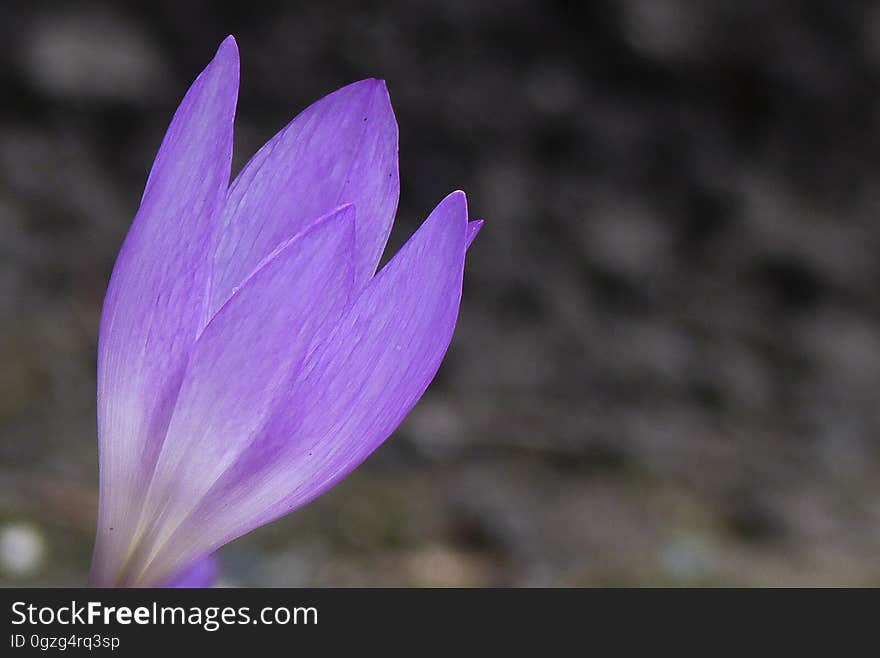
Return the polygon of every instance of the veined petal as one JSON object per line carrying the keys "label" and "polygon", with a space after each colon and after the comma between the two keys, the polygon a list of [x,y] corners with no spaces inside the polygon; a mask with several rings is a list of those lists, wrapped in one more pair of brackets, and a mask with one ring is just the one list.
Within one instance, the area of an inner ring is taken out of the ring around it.
{"label": "veined petal", "polygon": [[[194,555],[207,552],[314,499],[349,473],[393,432],[421,396],[436,373],[452,337],[460,301],[465,250],[467,212],[464,194],[457,191],[446,198],[384,269],[367,285],[326,341],[309,355],[284,395],[277,398],[272,413],[257,438],[214,486],[202,503],[165,543],[171,553],[170,562],[184,562]],[[146,581],[164,576],[158,565]]]}
{"label": "veined petal", "polygon": [[223,219],[223,228],[214,256],[211,299],[211,309],[217,309],[251,270],[282,240],[300,231],[317,217],[344,203],[353,203],[357,209],[355,280],[359,288],[374,274],[390,232],[399,194],[397,126],[384,81],[369,79],[346,86],[311,105],[265,145],[244,168],[230,189]]}
{"label": "veined petal", "polygon": [[216,580],[219,573],[219,563],[217,559],[214,555],[209,555],[198,559],[180,572],[175,576],[164,583],[161,587],[170,588],[207,588],[212,587]]}
{"label": "veined petal", "polygon": [[187,360],[205,311],[207,278],[218,213],[224,202],[229,179],[239,71],[238,50],[231,36],[224,41],[213,60],[190,87],[173,118],[154,163],[140,207],[119,254],[106,295],[101,321],[98,361],[98,422],[100,453],[100,508],[92,578],[93,584],[111,585],[124,560],[144,482],[149,477],[170,417]]}
{"label": "veined petal", "polygon": [[278,404],[286,402],[292,379],[298,378],[307,355],[315,348],[317,340],[335,326],[349,302],[352,287],[355,228],[355,208],[349,204],[329,213],[303,232],[277,248],[224,305],[205,328],[193,350],[151,484],[147,492],[137,554],[129,579],[140,584],[140,572],[156,560],[166,572],[180,567],[184,560],[168,564],[162,561],[165,542],[216,483],[257,440]]}

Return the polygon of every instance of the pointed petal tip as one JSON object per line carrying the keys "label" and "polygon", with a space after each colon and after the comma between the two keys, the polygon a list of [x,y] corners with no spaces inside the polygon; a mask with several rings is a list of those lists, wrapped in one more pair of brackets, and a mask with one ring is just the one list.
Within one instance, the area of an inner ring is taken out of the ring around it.
{"label": "pointed petal tip", "polygon": [[363,94],[368,96],[374,94],[380,94],[387,97],[389,95],[386,82],[382,79],[371,77],[356,81],[339,89],[338,91],[347,91],[354,94]]}
{"label": "pointed petal tip", "polygon": [[466,229],[466,248],[470,246],[480,231],[485,221],[480,219],[468,222]]}
{"label": "pointed petal tip", "polygon": [[218,48],[215,56],[215,60],[227,60],[237,64],[239,59],[239,51],[237,42],[234,36],[230,34],[222,41]]}
{"label": "pointed petal tip", "polygon": [[461,190],[457,190],[452,192],[442,199],[436,206],[425,221],[422,227],[429,226],[434,226],[438,229],[442,226],[447,226],[443,231],[450,230],[454,232],[453,226],[458,226],[464,233],[467,223],[467,202],[465,193]]}
{"label": "pointed petal tip", "polygon": [[240,64],[237,44],[233,36],[229,35],[219,45],[213,58],[200,74],[198,80],[205,85],[218,85],[218,89],[225,89],[226,93],[233,92],[236,99],[240,73]]}
{"label": "pointed petal tip", "polygon": [[396,117],[394,119],[394,111],[392,105],[390,93],[388,86],[385,80],[380,78],[370,78],[369,80],[372,86],[372,91],[380,100],[380,105],[384,106],[385,110],[391,117],[395,132],[397,129]]}
{"label": "pointed petal tip", "polygon": [[387,89],[387,85],[385,80],[380,78],[370,77],[362,80],[354,84],[363,84],[368,87],[374,90],[382,89],[383,90]]}
{"label": "pointed petal tip", "polygon": [[445,206],[453,206],[456,210],[460,209],[463,210],[465,218],[467,215],[467,198],[465,193],[461,190],[455,190],[449,194],[441,201],[440,205]]}
{"label": "pointed petal tip", "polygon": [[[438,203],[408,243],[413,242],[418,235],[427,235],[434,236],[428,240],[433,240],[440,236],[448,236],[451,244],[462,246],[462,240],[466,240],[466,228],[468,219],[466,197],[463,191],[458,190],[449,194]],[[397,255],[402,253],[403,249]]]}

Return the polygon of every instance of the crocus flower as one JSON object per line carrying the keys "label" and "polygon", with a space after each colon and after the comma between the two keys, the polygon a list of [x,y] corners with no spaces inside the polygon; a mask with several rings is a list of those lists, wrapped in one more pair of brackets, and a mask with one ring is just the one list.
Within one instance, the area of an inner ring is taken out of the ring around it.
{"label": "crocus flower", "polygon": [[376,274],[393,221],[399,195],[397,126],[384,82],[371,79],[351,84],[314,103],[271,139],[229,185],[239,68],[237,46],[229,36],[184,97],[159,149],[138,211],[114,266],[101,317],[98,363],[98,419],[100,458],[100,507],[91,581],[96,586],[200,585],[212,578],[211,554],[222,545],[311,501],[348,475],[394,431],[431,383],[450,342],[459,310],[465,253],[481,222],[468,222],[465,194],[455,191],[442,201],[400,251]]}

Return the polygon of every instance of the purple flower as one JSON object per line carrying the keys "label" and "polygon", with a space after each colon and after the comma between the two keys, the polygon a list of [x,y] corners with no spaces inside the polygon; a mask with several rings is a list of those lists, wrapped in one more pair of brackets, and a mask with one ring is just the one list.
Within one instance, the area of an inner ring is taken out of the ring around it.
{"label": "purple flower", "polygon": [[99,339],[98,402],[100,460],[100,510],[90,583],[100,586],[204,585],[212,574],[210,556],[218,547],[311,501],[348,475],[394,431],[431,383],[450,342],[459,309],[465,252],[482,222],[468,222],[465,195],[456,191],[445,198],[393,259],[379,273],[375,272],[392,226],[399,193],[397,127],[384,82],[370,79],[351,84],[314,103],[271,139],[229,185],[239,67],[236,43],[230,36],[186,94],[168,129],[147,182],[140,207],[118,257],[104,303]]}

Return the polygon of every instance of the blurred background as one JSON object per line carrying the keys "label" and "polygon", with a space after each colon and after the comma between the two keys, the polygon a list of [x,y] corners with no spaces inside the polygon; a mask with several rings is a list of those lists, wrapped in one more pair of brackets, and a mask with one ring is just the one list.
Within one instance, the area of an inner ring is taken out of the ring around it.
{"label": "blurred background", "polygon": [[95,364],[99,312],[112,264],[135,211],[155,152],[178,101],[227,33],[236,34],[243,58],[234,169],[305,105],[340,86],[369,75],[387,79],[400,126],[401,202],[389,249],[395,251],[449,189],[467,190],[472,214],[488,220],[468,259],[463,306],[455,341],[436,381],[400,430],[351,477],[309,507],[235,542],[221,551],[225,584],[261,586],[354,585],[880,585],[880,6],[876,2],[644,0],[543,1],[391,0],[384,2],[0,2],[0,71],[0,585],[82,585],[87,574],[96,509]]}

